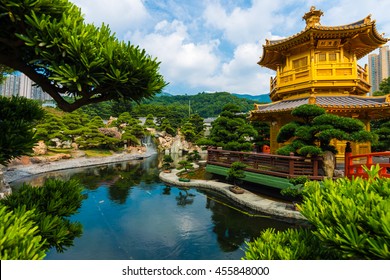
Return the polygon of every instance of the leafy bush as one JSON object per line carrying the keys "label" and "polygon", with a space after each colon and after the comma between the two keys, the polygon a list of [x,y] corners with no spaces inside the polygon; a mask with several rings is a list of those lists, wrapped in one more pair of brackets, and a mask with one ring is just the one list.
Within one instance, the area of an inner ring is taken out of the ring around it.
{"label": "leafy bush", "polygon": [[247,242],[247,248],[243,259],[250,260],[291,260],[320,259],[331,259],[333,252],[331,250],[327,251],[323,251],[322,244],[318,237],[312,233],[310,229],[289,229],[279,232],[275,232],[275,229],[269,228],[262,232],[259,238],[256,239],[252,242]]}
{"label": "leafy bush", "polygon": [[45,113],[39,104],[35,101],[21,97],[14,97],[10,98],[4,97],[0,97],[0,164],[5,165],[13,158],[23,155],[28,155],[32,153],[32,149],[37,141],[33,129],[35,122],[44,117]]}
{"label": "leafy bush", "polygon": [[330,179],[325,179],[322,184],[316,181],[307,182],[303,192],[303,203],[298,206],[299,209],[311,225],[309,229],[298,229],[275,233],[270,231],[262,233],[260,237],[253,242],[249,243],[245,258],[250,259],[390,259],[390,178],[378,178],[379,165],[365,170],[370,178],[364,179],[359,177],[351,179],[341,178],[334,181]]}
{"label": "leafy bush", "polygon": [[26,211],[26,206],[17,208],[13,211],[9,211],[6,206],[0,205],[0,260],[34,260],[43,259],[46,251],[42,250],[43,243],[42,237],[38,233],[38,228],[33,221],[34,210]]}
{"label": "leafy bush", "polygon": [[306,176],[298,176],[289,179],[289,184],[290,182],[293,186],[292,187],[290,186],[286,188],[282,189],[280,193],[285,196],[289,196],[293,198],[296,198],[301,199],[304,186],[306,182],[310,181],[310,179]]}
{"label": "leafy bush", "polygon": [[24,207],[26,211],[35,210],[27,216],[37,228],[36,235],[42,236],[42,245],[41,249],[44,251],[52,247],[56,248],[57,251],[62,252],[68,247],[73,245],[73,240],[81,235],[82,231],[82,225],[77,222],[72,222],[67,218],[77,212],[81,205],[83,198],[81,184],[76,180],[64,181],[52,179],[46,181],[42,187],[33,187],[25,183],[19,191],[12,194],[0,201],[0,205],[4,205],[11,211],[17,211],[20,207]]}

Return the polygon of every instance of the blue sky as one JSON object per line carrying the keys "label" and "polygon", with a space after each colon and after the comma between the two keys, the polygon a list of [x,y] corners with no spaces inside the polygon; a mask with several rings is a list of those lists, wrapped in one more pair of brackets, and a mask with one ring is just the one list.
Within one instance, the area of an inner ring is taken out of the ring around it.
{"label": "blue sky", "polygon": [[[390,1],[385,0],[234,0],[127,0],[69,0],[81,8],[87,22],[92,22],[99,26],[102,22],[109,24],[112,31],[116,33],[118,39],[128,41],[145,49],[152,56],[161,61],[160,72],[170,84],[164,90],[173,94],[195,94],[199,92],[227,91],[234,93],[245,93],[255,95],[269,93],[269,79],[276,74],[272,71],[256,65],[262,54],[262,46],[266,39],[275,39],[289,36],[299,32],[306,27],[302,17],[313,5],[324,12],[321,21],[321,25],[339,25],[355,22],[371,14],[377,25],[378,33],[385,33],[385,37],[390,38]],[[368,61],[364,59],[358,63],[363,66]]]}

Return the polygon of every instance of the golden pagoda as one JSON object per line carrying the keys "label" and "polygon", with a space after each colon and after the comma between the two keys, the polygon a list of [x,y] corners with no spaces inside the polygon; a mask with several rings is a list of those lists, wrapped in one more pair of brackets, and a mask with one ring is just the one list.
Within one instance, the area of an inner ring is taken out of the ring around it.
{"label": "golden pagoda", "polygon": [[[364,68],[358,65],[357,61],[374,50],[390,41],[377,32],[374,21],[370,15],[358,22],[339,26],[321,26],[320,19],[324,12],[312,7],[303,17],[306,22],[306,28],[295,35],[279,40],[267,40],[263,48],[263,55],[258,63],[260,65],[276,71],[276,76],[270,79],[270,96],[272,103],[266,104],[256,104],[250,115],[250,121],[264,121],[270,123],[270,150],[273,154],[282,144],[277,143],[276,139],[279,129],[285,124],[293,120],[291,113],[293,109],[303,104],[316,104],[325,109],[329,113],[360,119],[365,125],[367,130],[370,130],[370,120],[390,117],[390,96],[373,97],[368,95],[370,88],[367,64]],[[362,144],[352,144],[353,154],[369,153],[372,149],[369,143]],[[338,157],[344,156],[345,142],[333,140],[339,152]]]}

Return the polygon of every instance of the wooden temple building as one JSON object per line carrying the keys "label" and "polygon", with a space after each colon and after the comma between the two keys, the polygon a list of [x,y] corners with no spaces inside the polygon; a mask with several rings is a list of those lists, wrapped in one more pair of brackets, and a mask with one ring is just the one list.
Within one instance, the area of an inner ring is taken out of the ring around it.
{"label": "wooden temple building", "polygon": [[[276,140],[279,129],[285,124],[292,121],[291,110],[303,104],[316,104],[325,109],[329,113],[360,119],[365,125],[367,130],[370,130],[370,120],[390,117],[390,96],[373,97],[368,95],[370,88],[370,81],[367,66],[363,68],[357,64],[358,60],[389,41],[376,30],[375,21],[369,16],[354,23],[338,26],[321,26],[320,19],[324,12],[313,7],[302,17],[306,22],[306,27],[300,32],[287,38],[279,40],[267,40],[263,48],[263,55],[258,63],[260,65],[276,71],[276,76],[270,80],[270,96],[272,103],[266,104],[256,104],[250,115],[250,121],[264,121],[270,123],[270,151],[272,155],[281,145]],[[353,154],[364,154],[372,151],[369,143],[363,144],[352,144]],[[333,143],[339,151],[338,157],[344,157],[345,142],[338,141]]]}

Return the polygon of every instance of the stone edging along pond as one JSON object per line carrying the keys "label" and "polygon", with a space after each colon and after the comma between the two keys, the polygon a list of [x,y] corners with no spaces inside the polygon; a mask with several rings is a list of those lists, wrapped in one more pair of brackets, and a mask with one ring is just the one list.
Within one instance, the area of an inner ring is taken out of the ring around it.
{"label": "stone edging along pond", "polygon": [[159,177],[163,182],[177,186],[184,187],[193,187],[201,189],[207,189],[219,192],[234,201],[245,207],[280,220],[282,220],[294,223],[305,222],[306,218],[298,211],[291,209],[291,204],[289,203],[274,201],[260,196],[246,190],[241,194],[236,194],[228,189],[233,185],[231,185],[213,180],[204,180],[192,179],[188,182],[179,181],[177,174],[180,170],[174,169],[170,173],[160,172]]}
{"label": "stone edging along pond", "polygon": [[[246,190],[243,194],[235,194],[228,189],[231,185],[213,180],[190,180],[190,182],[185,182],[179,181],[177,174],[180,171],[175,169],[170,173],[161,172],[159,176],[162,181],[169,184],[185,187],[193,187],[201,189],[207,189],[219,192],[239,204],[256,212],[271,216],[278,219],[294,223],[307,221],[298,211],[293,210],[290,203],[274,201],[257,195]],[[47,164],[34,164],[27,166],[20,166],[8,169],[4,173],[4,178],[7,183],[30,176],[51,171],[68,169],[119,162],[144,158],[146,156],[123,154],[116,155],[100,158],[82,158],[63,160]]]}

